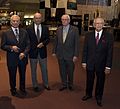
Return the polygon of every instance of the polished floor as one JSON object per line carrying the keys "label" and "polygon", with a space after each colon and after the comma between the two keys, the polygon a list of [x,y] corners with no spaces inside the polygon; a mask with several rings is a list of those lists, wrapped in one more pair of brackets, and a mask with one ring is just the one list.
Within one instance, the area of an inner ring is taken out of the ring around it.
{"label": "polished floor", "polygon": [[[94,97],[90,100],[84,102],[80,99],[84,96],[85,89],[85,85],[86,73],[81,67],[81,52],[82,50],[84,37],[82,35],[80,38],[80,55],[79,60],[76,64],[76,68],[74,74],[74,91],[64,90],[66,91],[59,92],[60,80],[59,71],[57,61],[55,57],[52,57],[52,41],[48,46],[48,67],[49,83],[52,90],[49,91],[45,90],[40,91],[42,92],[37,93],[33,92],[32,87],[30,69],[29,63],[27,67],[26,78],[26,84],[28,95],[24,98],[19,98],[11,96],[9,91],[9,87],[8,74],[6,65],[6,61],[5,52],[1,50],[0,51],[0,99],[0,109],[100,109],[98,108],[107,109],[119,109],[120,107],[120,81],[120,42],[115,42],[114,47],[113,66],[111,75],[107,76],[106,79],[104,95],[103,100],[103,107],[98,107],[96,104],[95,98]],[[38,80],[40,84],[41,88],[42,88],[41,84],[42,82],[40,69],[38,67]],[[19,75],[17,75],[17,89],[19,86]],[[0,37],[1,35],[1,30],[0,32]]]}

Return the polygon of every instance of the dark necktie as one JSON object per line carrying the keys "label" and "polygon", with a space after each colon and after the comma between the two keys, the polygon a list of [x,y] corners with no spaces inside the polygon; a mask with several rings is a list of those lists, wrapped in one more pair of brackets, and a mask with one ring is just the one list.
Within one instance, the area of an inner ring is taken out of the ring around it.
{"label": "dark necktie", "polygon": [[18,29],[15,29],[15,35],[18,42],[19,42],[19,36]]}
{"label": "dark necktie", "polygon": [[40,34],[39,25],[37,25],[37,36],[38,42],[40,38]]}
{"label": "dark necktie", "polygon": [[98,44],[99,40],[99,33],[97,33],[96,40],[96,46]]}

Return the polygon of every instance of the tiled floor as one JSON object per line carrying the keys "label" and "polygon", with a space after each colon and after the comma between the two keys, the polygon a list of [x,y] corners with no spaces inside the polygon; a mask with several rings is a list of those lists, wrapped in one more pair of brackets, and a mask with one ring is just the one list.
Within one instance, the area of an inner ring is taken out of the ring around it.
{"label": "tiled floor", "polygon": [[[26,78],[26,85],[28,93],[28,95],[24,98],[19,98],[11,96],[9,92],[9,87],[8,74],[6,65],[6,61],[5,52],[1,50],[0,51],[1,60],[0,61],[0,109],[98,109],[101,108],[97,106],[94,97],[86,102],[83,102],[81,99],[84,94],[85,90],[85,80],[86,76],[85,72],[81,67],[81,62],[80,64],[81,58],[81,54],[80,52],[80,57],[78,62],[76,64],[76,68],[74,74],[74,91],[72,91],[72,92],[68,90],[61,92],[58,91],[60,84],[60,79],[57,61],[55,57],[52,57],[52,44],[51,42],[48,46],[48,67],[49,83],[51,87],[51,91],[42,90],[41,92],[37,93],[33,92],[31,82],[31,77],[29,63],[27,67]],[[119,100],[120,96],[120,84],[119,86],[120,80],[120,57],[119,59],[120,53],[120,42],[115,42],[114,48],[113,67],[111,75],[107,76],[106,79],[105,89],[104,94],[103,101],[103,105],[102,109],[118,109],[120,108],[120,104]],[[42,83],[40,70],[38,67],[38,80],[40,84]],[[80,51],[82,51],[82,49],[84,37],[80,37]],[[17,75],[17,87],[19,87],[19,75]]]}

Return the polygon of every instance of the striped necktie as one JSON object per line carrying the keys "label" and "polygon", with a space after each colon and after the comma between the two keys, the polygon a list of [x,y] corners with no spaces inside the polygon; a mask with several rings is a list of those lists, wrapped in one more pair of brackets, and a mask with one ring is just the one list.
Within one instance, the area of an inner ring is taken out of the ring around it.
{"label": "striped necktie", "polygon": [[19,36],[18,29],[15,29],[15,35],[18,42],[19,42]]}
{"label": "striped necktie", "polygon": [[37,36],[38,42],[40,38],[40,34],[39,25],[37,25]]}

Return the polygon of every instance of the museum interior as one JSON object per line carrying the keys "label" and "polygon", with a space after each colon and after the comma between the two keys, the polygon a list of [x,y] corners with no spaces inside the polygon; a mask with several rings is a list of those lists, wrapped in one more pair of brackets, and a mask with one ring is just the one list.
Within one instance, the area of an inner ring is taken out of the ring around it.
{"label": "museum interior", "polygon": [[[10,17],[15,14],[20,16],[21,20],[20,26],[25,29],[33,23],[34,12],[41,12],[43,16],[42,23],[49,28],[49,32],[50,42],[47,47],[48,59],[47,57],[48,76],[49,84],[51,89],[50,91],[42,89],[42,80],[41,71],[38,65],[37,73],[38,81],[42,90],[36,93],[32,89],[31,72],[29,60],[27,65],[26,74],[26,86],[28,94],[24,97],[19,97],[11,96],[9,89],[9,76],[7,68],[6,59],[6,52],[0,48],[0,105],[0,109],[100,109],[98,108],[107,109],[120,109],[119,97],[120,99],[120,85],[116,85],[120,83],[120,57],[119,59],[120,53],[120,0],[0,0],[0,46],[1,42],[2,33],[10,28]],[[85,95],[86,75],[86,71],[82,67],[81,61],[84,42],[85,36],[86,33],[94,29],[93,24],[93,20],[97,17],[101,17],[105,20],[105,24],[103,28],[104,29],[112,33],[114,38],[113,57],[113,63],[112,67],[111,74],[106,76],[105,87],[104,89],[103,106],[99,108],[96,104],[94,94],[92,99],[84,102],[80,99]],[[61,25],[61,15],[66,14],[70,15],[70,24],[78,27],[80,39],[80,54],[78,60],[75,64],[74,79],[74,91],[67,90],[60,92],[59,89],[61,81],[59,70],[59,66],[56,58],[52,56],[53,43],[56,36],[56,32],[57,28]],[[19,75],[17,72],[17,77],[16,79],[17,83],[17,87],[19,87]]]}

